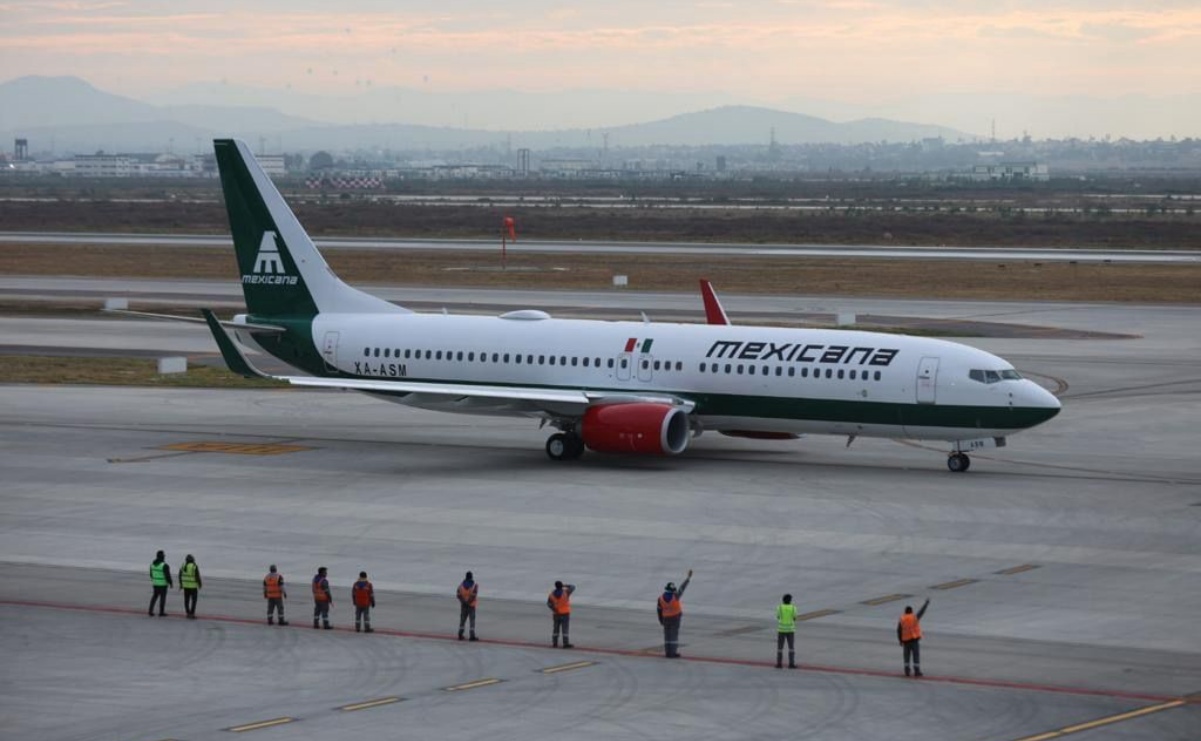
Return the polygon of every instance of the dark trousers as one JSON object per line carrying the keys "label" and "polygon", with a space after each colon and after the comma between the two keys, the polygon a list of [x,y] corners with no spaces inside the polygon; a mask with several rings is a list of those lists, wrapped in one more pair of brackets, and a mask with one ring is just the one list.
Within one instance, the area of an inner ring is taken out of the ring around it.
{"label": "dark trousers", "polygon": [[777,637],[777,652],[776,663],[778,667],[782,665],[783,650],[785,643],[787,643],[789,656],[789,667],[795,667],[795,632],[778,632]]}
{"label": "dark trousers", "polygon": [[358,630],[361,624],[370,630],[370,613],[371,609],[369,606],[361,607],[356,605],[355,612],[355,623],[356,631]]}
{"label": "dark trousers", "polygon": [[149,614],[153,614],[155,610],[155,603],[158,602],[159,608],[159,615],[165,615],[165,604],[168,592],[168,586],[162,586],[154,585],[153,592],[149,608]]}
{"label": "dark trousers", "polygon": [[670,657],[675,657],[679,656],[679,632],[681,621],[681,617],[671,617],[662,619],[662,625],[664,633],[664,640],[665,656]]}
{"label": "dark trousers", "polygon": [[552,641],[553,645],[558,645],[560,632],[562,633],[563,643],[565,646],[570,644],[569,636],[570,614],[560,615],[556,613],[553,617],[553,624]]}
{"label": "dark trousers", "polygon": [[183,588],[185,611],[187,615],[191,616],[195,615],[196,606],[198,598],[198,588]]}
{"label": "dark trousers", "polygon": [[906,670],[909,669],[911,658],[914,668],[920,671],[920,639],[903,642],[903,659]]}
{"label": "dark trousers", "polygon": [[281,623],[284,619],[284,602],[282,598],[268,598],[267,612],[269,623],[273,618],[273,614],[277,609]]}
{"label": "dark trousers", "polygon": [[473,636],[475,634],[476,618],[476,607],[461,603],[460,619],[459,626],[459,633],[462,634],[465,626],[470,622],[470,631]]}
{"label": "dark trousers", "polygon": [[329,616],[330,602],[326,601],[315,601],[314,605],[313,618],[314,627],[318,624],[319,617],[324,623],[324,625],[329,626]]}

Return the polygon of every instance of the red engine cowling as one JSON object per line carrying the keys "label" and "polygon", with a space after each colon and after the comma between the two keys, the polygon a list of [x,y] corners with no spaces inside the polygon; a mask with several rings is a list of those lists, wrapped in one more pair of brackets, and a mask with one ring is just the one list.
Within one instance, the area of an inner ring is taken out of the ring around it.
{"label": "red engine cowling", "polygon": [[674,455],[684,451],[690,438],[688,415],[681,408],[666,404],[632,402],[594,405],[586,410],[580,424],[579,433],[588,448],[600,452],[660,455]]}

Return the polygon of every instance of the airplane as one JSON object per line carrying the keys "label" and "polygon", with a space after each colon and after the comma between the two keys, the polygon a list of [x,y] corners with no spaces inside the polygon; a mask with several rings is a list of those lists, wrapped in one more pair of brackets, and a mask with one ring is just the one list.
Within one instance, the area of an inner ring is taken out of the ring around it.
{"label": "airplane", "polygon": [[[544,445],[550,460],[577,460],[586,451],[640,455],[679,455],[702,431],[763,440],[788,439],[810,434],[868,437],[945,441],[951,445],[946,464],[953,473],[969,470],[969,451],[1004,445],[1008,435],[1039,425],[1058,415],[1061,402],[1001,358],[973,347],[938,339],[847,330],[732,325],[709,283],[702,284],[707,324],[557,319],[535,308],[488,316],[417,313],[349,286],[332,271],[244,141],[217,138],[213,143],[248,312],[222,322],[208,309],[201,311],[230,369],[247,377],[270,377],[298,387],[354,390],[395,403],[444,412],[525,417],[555,429]],[[242,351],[242,345],[271,355],[307,375],[271,375],[255,367]]]}

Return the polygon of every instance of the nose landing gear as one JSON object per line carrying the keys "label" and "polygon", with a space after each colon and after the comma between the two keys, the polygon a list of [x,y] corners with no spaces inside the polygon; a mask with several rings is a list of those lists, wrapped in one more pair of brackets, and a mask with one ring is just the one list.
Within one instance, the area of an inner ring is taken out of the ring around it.
{"label": "nose landing gear", "polygon": [[950,471],[955,472],[966,472],[970,466],[970,459],[968,455],[958,451],[956,451],[949,454],[947,464]]}

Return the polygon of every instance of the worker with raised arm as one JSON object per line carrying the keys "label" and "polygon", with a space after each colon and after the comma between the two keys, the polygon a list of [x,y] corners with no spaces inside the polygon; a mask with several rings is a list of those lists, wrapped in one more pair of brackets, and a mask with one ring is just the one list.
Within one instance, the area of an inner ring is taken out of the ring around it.
{"label": "worker with raised arm", "polygon": [[664,591],[659,597],[657,604],[657,610],[658,618],[664,632],[664,642],[665,658],[679,658],[679,631],[683,613],[682,597],[694,572],[690,569],[685,579],[678,587],[671,582],[665,585]]}
{"label": "worker with raised arm", "polygon": [[576,588],[573,584],[565,584],[561,581],[556,581],[553,589],[548,596],[546,603],[552,614],[553,622],[552,647],[558,647],[560,631],[563,639],[562,648],[567,649],[574,647],[569,638],[569,631],[571,611],[570,599]]}
{"label": "worker with raised arm", "polygon": [[910,663],[912,658],[913,676],[918,677],[924,676],[920,666],[920,643],[922,636],[920,621],[930,603],[927,598],[915,615],[912,605],[906,607],[897,625],[897,638],[903,649],[904,672],[907,677],[911,675]]}

